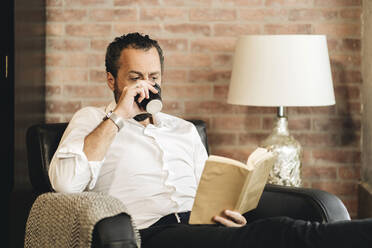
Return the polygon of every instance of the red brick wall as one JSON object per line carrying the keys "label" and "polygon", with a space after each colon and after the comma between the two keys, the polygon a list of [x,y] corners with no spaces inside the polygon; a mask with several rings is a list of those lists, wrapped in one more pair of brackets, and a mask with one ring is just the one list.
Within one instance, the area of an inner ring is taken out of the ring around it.
{"label": "red brick wall", "polygon": [[177,0],[47,0],[47,72],[46,76],[47,102],[47,122],[68,121],[76,110],[84,106],[105,104],[111,100],[112,94],[105,84],[104,55],[106,47],[113,38],[128,32],[137,31],[147,33],[160,41],[165,53],[165,72],[163,84],[164,99],[166,103],[165,112],[188,118],[201,118],[208,123],[209,139],[212,153],[226,155],[244,161],[248,155],[270,132],[276,110],[272,108],[233,106],[225,103],[231,69],[234,46],[237,36],[247,34],[327,34],[337,105],[330,107],[288,108],[289,126],[293,134],[304,147],[303,174],[304,186],[323,189],[338,194],[354,217],[357,210],[357,183],[360,177],[361,153],[361,33],[361,0]]}

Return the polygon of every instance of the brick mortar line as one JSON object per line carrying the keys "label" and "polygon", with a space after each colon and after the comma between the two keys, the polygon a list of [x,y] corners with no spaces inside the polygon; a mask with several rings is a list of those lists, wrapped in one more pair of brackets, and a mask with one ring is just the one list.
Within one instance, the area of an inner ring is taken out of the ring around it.
{"label": "brick mortar line", "polygon": [[108,25],[106,24],[114,25],[137,24],[146,26],[147,25],[158,25],[164,28],[164,25],[181,25],[186,24],[206,26],[211,25],[220,25],[218,24],[227,25],[235,24],[240,25],[255,25],[259,26],[272,25],[276,25],[280,26],[287,25],[303,25],[310,24],[308,25],[331,24],[340,24],[338,25],[347,24],[352,24],[356,25],[361,24],[360,21],[347,19],[341,19],[337,20],[320,20],[316,21],[306,20],[281,20],[280,24],[277,23],[277,20],[254,20],[250,21],[234,20],[210,20],[188,21],[162,20],[160,24],[159,21],[154,20],[148,21],[138,20],[118,21],[112,20],[102,21],[92,20],[62,21],[48,21],[47,19],[47,24],[59,23],[69,25],[95,24]]}
{"label": "brick mortar line", "polygon": [[[163,5],[142,6],[140,5],[106,5],[112,9],[143,9],[141,8],[150,9],[162,9],[166,8],[171,9],[185,8],[199,10],[211,10],[215,9],[220,10],[238,10],[236,11],[243,10],[259,10],[274,9],[278,10],[283,9],[310,9],[321,10],[325,9],[328,10],[359,9],[363,9],[363,6],[353,5],[344,5],[336,6],[332,5],[326,6],[313,5],[309,6],[295,6],[297,5],[289,6],[268,6],[264,5],[258,6],[260,5],[252,6],[228,6],[224,5],[218,6],[212,6],[208,5],[204,6],[182,5],[175,5],[165,4]],[[61,6],[46,5],[47,10],[50,9],[64,9],[68,10],[72,9],[83,10],[96,8],[97,9],[102,9],[102,5],[91,6],[87,5],[78,5],[69,7]]]}

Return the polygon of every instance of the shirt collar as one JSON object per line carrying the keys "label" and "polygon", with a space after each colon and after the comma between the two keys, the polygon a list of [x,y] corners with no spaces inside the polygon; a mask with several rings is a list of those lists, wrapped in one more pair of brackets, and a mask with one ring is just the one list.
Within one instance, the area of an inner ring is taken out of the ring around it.
{"label": "shirt collar", "polygon": [[[156,123],[157,123],[156,127],[172,126],[170,121],[166,116],[166,115],[161,112],[158,113],[153,115],[153,119],[154,118]],[[114,110],[116,106],[116,102],[114,101],[112,101],[106,106],[105,111],[106,115],[109,112]],[[132,118],[132,119],[125,120],[136,125],[139,125],[143,127],[142,125]]]}

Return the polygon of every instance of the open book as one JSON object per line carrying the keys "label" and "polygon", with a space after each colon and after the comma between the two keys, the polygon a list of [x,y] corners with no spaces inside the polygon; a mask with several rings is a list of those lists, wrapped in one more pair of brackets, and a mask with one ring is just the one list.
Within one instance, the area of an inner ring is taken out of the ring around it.
{"label": "open book", "polygon": [[189,222],[191,224],[215,224],[212,220],[213,216],[218,215],[224,216],[221,214],[225,209],[234,210],[242,214],[256,208],[268,178],[269,173],[275,161],[275,157],[273,153],[264,148],[258,148],[249,156],[246,164],[236,160],[220,156],[211,155],[207,160],[203,171],[197,191]]}

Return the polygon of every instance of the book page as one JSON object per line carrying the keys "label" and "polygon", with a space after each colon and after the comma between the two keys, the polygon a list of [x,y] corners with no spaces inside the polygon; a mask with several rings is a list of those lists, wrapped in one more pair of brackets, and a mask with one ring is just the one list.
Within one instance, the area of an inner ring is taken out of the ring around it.
{"label": "book page", "polygon": [[269,152],[266,148],[258,147],[250,155],[247,160],[247,165],[250,167],[256,168],[260,164],[262,160],[266,160],[267,158],[272,156],[271,152]]}
{"label": "book page", "polygon": [[247,164],[245,164],[241,162],[240,161],[225,157],[221,156],[214,155],[210,155],[208,159],[208,161],[212,161],[216,162],[229,164],[242,167],[244,168],[253,169],[253,167],[248,167]]}
{"label": "book page", "polygon": [[242,189],[242,192],[236,207],[240,213],[245,213],[257,207],[260,198],[267,181],[270,172],[272,168],[276,158],[274,154],[270,152],[263,148],[258,148],[248,159],[247,163],[251,163],[251,165],[255,168],[249,177],[247,177],[246,181]]}

